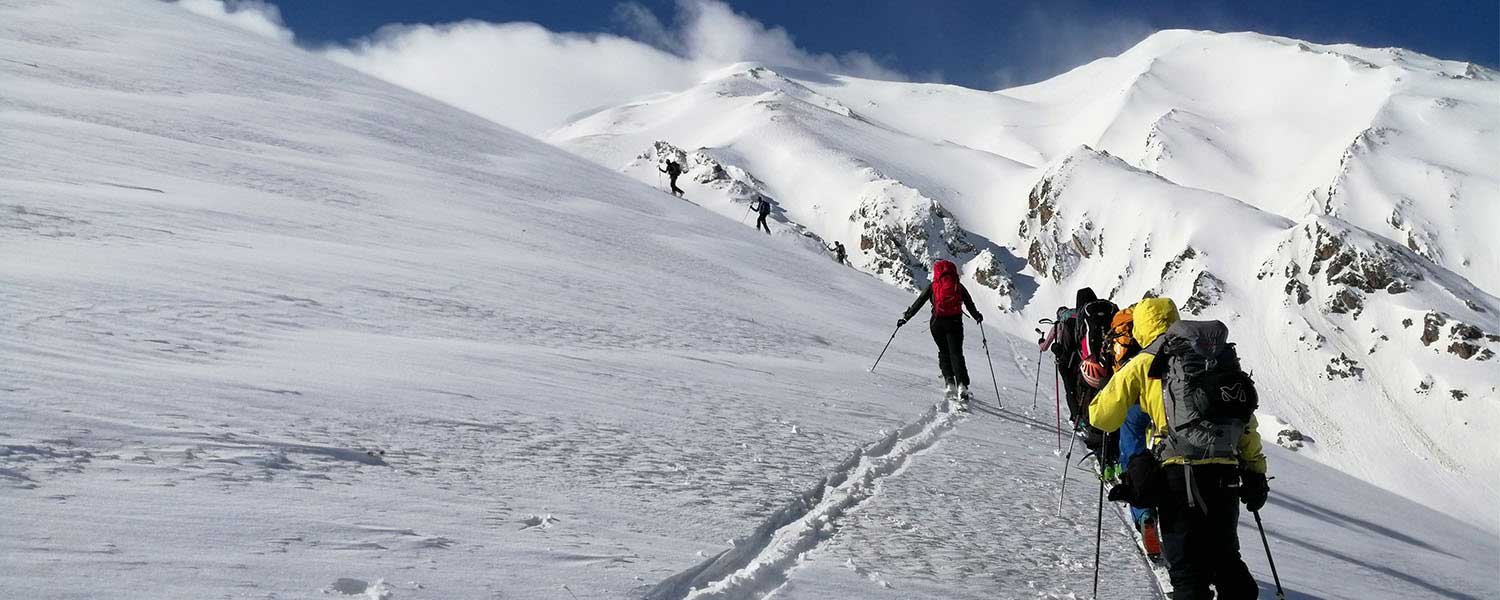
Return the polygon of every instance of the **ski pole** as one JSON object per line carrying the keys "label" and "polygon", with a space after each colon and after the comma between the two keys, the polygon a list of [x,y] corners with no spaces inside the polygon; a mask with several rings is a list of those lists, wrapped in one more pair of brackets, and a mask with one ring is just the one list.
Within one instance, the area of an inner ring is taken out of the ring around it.
{"label": "ski pole", "polygon": [[982,343],[986,352],[987,361],[992,375],[992,384],[995,390],[997,401],[997,408],[1002,408],[1001,398],[999,392],[998,385],[993,367],[993,363],[990,354],[984,329],[981,323],[977,323],[981,333]]}
{"label": "ski pole", "polygon": [[[1040,348],[1045,340],[1045,335],[1039,327],[1034,330],[1039,334],[1039,339],[1038,343],[1039,349],[1039,353],[1035,376],[1033,400],[1033,412],[1036,408],[1036,404],[1039,387],[1040,368],[1042,357],[1045,351]],[[1044,324],[1055,323],[1049,319],[1043,319],[1039,322]]]}
{"label": "ski pole", "polygon": [[1068,469],[1071,463],[1071,455],[1077,440],[1077,436],[1071,436],[1070,446],[1066,455],[1064,468],[1060,485],[1059,499],[1057,513],[1060,518],[1062,515],[1062,510],[1065,493]]}
{"label": "ski pole", "polygon": [[1099,483],[1099,495],[1098,514],[1096,522],[1096,549],[1094,561],[1093,597],[1097,600],[1097,596],[1099,573],[1099,568],[1102,540],[1102,517],[1105,486],[1105,481],[1103,477],[1104,466],[1102,460],[1098,462],[1101,473]]}
{"label": "ski pole", "polygon": [[1285,600],[1285,595],[1273,560],[1261,517],[1258,511],[1251,511],[1255,518],[1263,544],[1265,548],[1268,561],[1277,590],[1276,596],[1278,600]]}
{"label": "ski pole", "polygon": [[741,222],[742,225],[747,222],[747,218],[751,211],[751,206],[747,203],[747,209],[745,213],[742,217]]}
{"label": "ski pole", "polygon": [[890,338],[875,362],[870,369],[870,373],[874,373],[877,366],[886,351],[889,347],[894,338],[899,331],[900,326],[899,324],[893,332]]}
{"label": "ski pole", "polygon": [[1032,410],[1037,410],[1037,390],[1041,390],[1041,356],[1043,356],[1043,351],[1037,350],[1037,380],[1032,385]]}

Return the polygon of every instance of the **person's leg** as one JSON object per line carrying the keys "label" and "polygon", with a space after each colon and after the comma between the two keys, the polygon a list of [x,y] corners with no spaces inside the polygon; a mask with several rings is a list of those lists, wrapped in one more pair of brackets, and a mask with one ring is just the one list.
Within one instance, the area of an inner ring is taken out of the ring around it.
{"label": "person's leg", "polygon": [[941,319],[932,319],[930,323],[930,330],[935,343],[938,349],[938,360],[942,376],[945,382],[952,382],[954,379],[954,374],[950,364],[949,349],[946,339],[946,329]]}
{"label": "person's leg", "polygon": [[1211,508],[1208,524],[1214,556],[1213,573],[1213,584],[1220,600],[1253,600],[1259,596],[1259,587],[1240,554],[1238,535],[1238,527],[1240,514],[1238,488],[1229,486],[1239,480],[1236,467],[1225,465],[1212,467],[1214,474],[1211,479],[1212,489],[1203,490],[1206,504]]}
{"label": "person's leg", "polygon": [[1137,530],[1140,530],[1145,521],[1151,516],[1151,509],[1137,508],[1132,506],[1130,509],[1133,521],[1137,528]]}
{"label": "person's leg", "polygon": [[1211,580],[1212,558],[1204,541],[1204,532],[1207,520],[1200,508],[1187,506],[1184,467],[1177,465],[1167,465],[1166,470],[1168,485],[1166,496],[1158,511],[1158,525],[1162,543],[1163,558],[1167,561],[1169,574],[1174,590],[1172,598],[1176,600],[1212,600],[1214,596],[1209,587]]}
{"label": "person's leg", "polygon": [[1078,374],[1076,370],[1064,368],[1059,364],[1059,374],[1061,381],[1064,395],[1063,402],[1069,412],[1069,416],[1070,422],[1076,426],[1080,419],[1078,414],[1076,398],[1077,396]]}
{"label": "person's leg", "polygon": [[961,318],[952,318],[948,328],[947,342],[948,346],[948,353],[952,369],[956,382],[964,386],[968,386],[970,382],[963,350],[963,326]]}

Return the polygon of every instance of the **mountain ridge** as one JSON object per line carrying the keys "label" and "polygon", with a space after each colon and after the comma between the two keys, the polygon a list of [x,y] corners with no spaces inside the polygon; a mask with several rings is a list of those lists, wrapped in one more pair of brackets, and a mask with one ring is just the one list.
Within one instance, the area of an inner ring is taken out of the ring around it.
{"label": "mountain ridge", "polygon": [[[1116,293],[1173,295],[1188,313],[1226,319],[1240,332],[1268,320],[1310,344],[1288,346],[1254,335],[1248,343],[1281,375],[1268,381],[1267,419],[1288,420],[1322,443],[1301,451],[1456,514],[1471,513],[1500,491],[1500,461],[1466,455],[1465,434],[1500,425],[1500,389],[1485,371],[1497,349],[1486,336],[1500,330],[1495,294],[1500,256],[1471,223],[1500,220],[1500,182],[1481,165],[1500,161],[1500,87],[1483,70],[1406,51],[1322,45],[1258,34],[1166,30],[1116,57],[1101,59],[1044,82],[990,93],[943,85],[875,81],[742,63],[717,74],[743,78],[763,127],[744,127],[745,107],[726,108],[724,97],[695,88],[628,105],[633,114],[657,114],[627,131],[609,127],[606,110],[553,131],[548,141],[572,150],[588,139],[588,156],[617,169],[636,153],[628,139],[663,140],[686,147],[729,150],[737,165],[766,183],[787,217],[817,236],[849,246],[855,266],[909,290],[924,283],[927,262],[954,257],[972,273],[1008,264],[1004,285],[978,290],[984,304],[1011,313],[1005,320],[1017,335],[1030,330],[1025,318],[1042,318],[1084,284]],[[874,179],[912,189],[934,208],[928,225],[910,230],[904,218],[866,208],[859,182]],[[1361,410],[1355,397],[1383,395],[1407,411],[1434,411],[1411,428],[1361,414],[1342,424],[1327,415]],[[1437,350],[1399,323],[1422,321],[1430,312],[1464,333]],[[957,239],[983,240],[991,246],[981,265],[966,265],[981,256]],[[1422,409],[1434,387],[1453,405]],[[1344,428],[1369,430],[1368,440],[1339,434]],[[1384,444],[1380,439],[1428,440],[1414,445]],[[1083,163],[1085,176],[1060,176]],[[621,148],[600,150],[599,135]],[[1423,472],[1421,485],[1401,469]],[[1500,516],[1485,525],[1500,532]],[[791,82],[757,87],[751,81]],[[1393,466],[1370,465],[1372,455]]]}

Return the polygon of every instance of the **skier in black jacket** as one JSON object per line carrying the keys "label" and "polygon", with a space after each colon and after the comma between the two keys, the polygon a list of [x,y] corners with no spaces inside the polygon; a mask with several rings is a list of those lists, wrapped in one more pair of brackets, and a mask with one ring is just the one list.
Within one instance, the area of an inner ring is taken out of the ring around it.
{"label": "skier in black jacket", "polygon": [[667,160],[664,167],[659,167],[660,171],[668,175],[670,182],[670,188],[672,193],[677,196],[681,197],[685,194],[677,185],[677,180],[682,172],[681,166],[676,161]]}
{"label": "skier in black jacket", "polygon": [[756,209],[759,215],[756,224],[757,231],[763,229],[768,235],[771,233],[766,221],[771,212],[771,205],[768,199],[761,197],[757,199],[758,205]]}
{"label": "skier in black jacket", "polygon": [[845,247],[841,242],[836,241],[834,245],[828,249],[834,253],[836,262],[841,264],[848,265],[847,254]]}

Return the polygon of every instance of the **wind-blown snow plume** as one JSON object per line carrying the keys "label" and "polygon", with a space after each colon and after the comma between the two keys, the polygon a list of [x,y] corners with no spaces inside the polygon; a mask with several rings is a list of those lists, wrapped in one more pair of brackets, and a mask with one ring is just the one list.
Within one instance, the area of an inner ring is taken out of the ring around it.
{"label": "wind-blown snow plume", "polygon": [[177,4],[188,11],[233,25],[261,36],[285,42],[291,42],[294,38],[293,32],[286,27],[276,6],[261,0],[177,0]]}
{"label": "wind-blown snow plume", "polygon": [[748,61],[883,79],[905,79],[900,73],[885,67],[866,54],[856,52],[838,56],[803,51],[784,29],[765,25],[714,0],[680,0],[674,22],[669,27],[638,3],[621,4],[615,15],[629,35],[554,32],[534,23],[499,23],[472,21],[435,25],[389,25],[365,39],[323,50],[337,61],[530,134],[545,132],[579,113],[617,104],[648,94],[686,89],[725,64]]}

